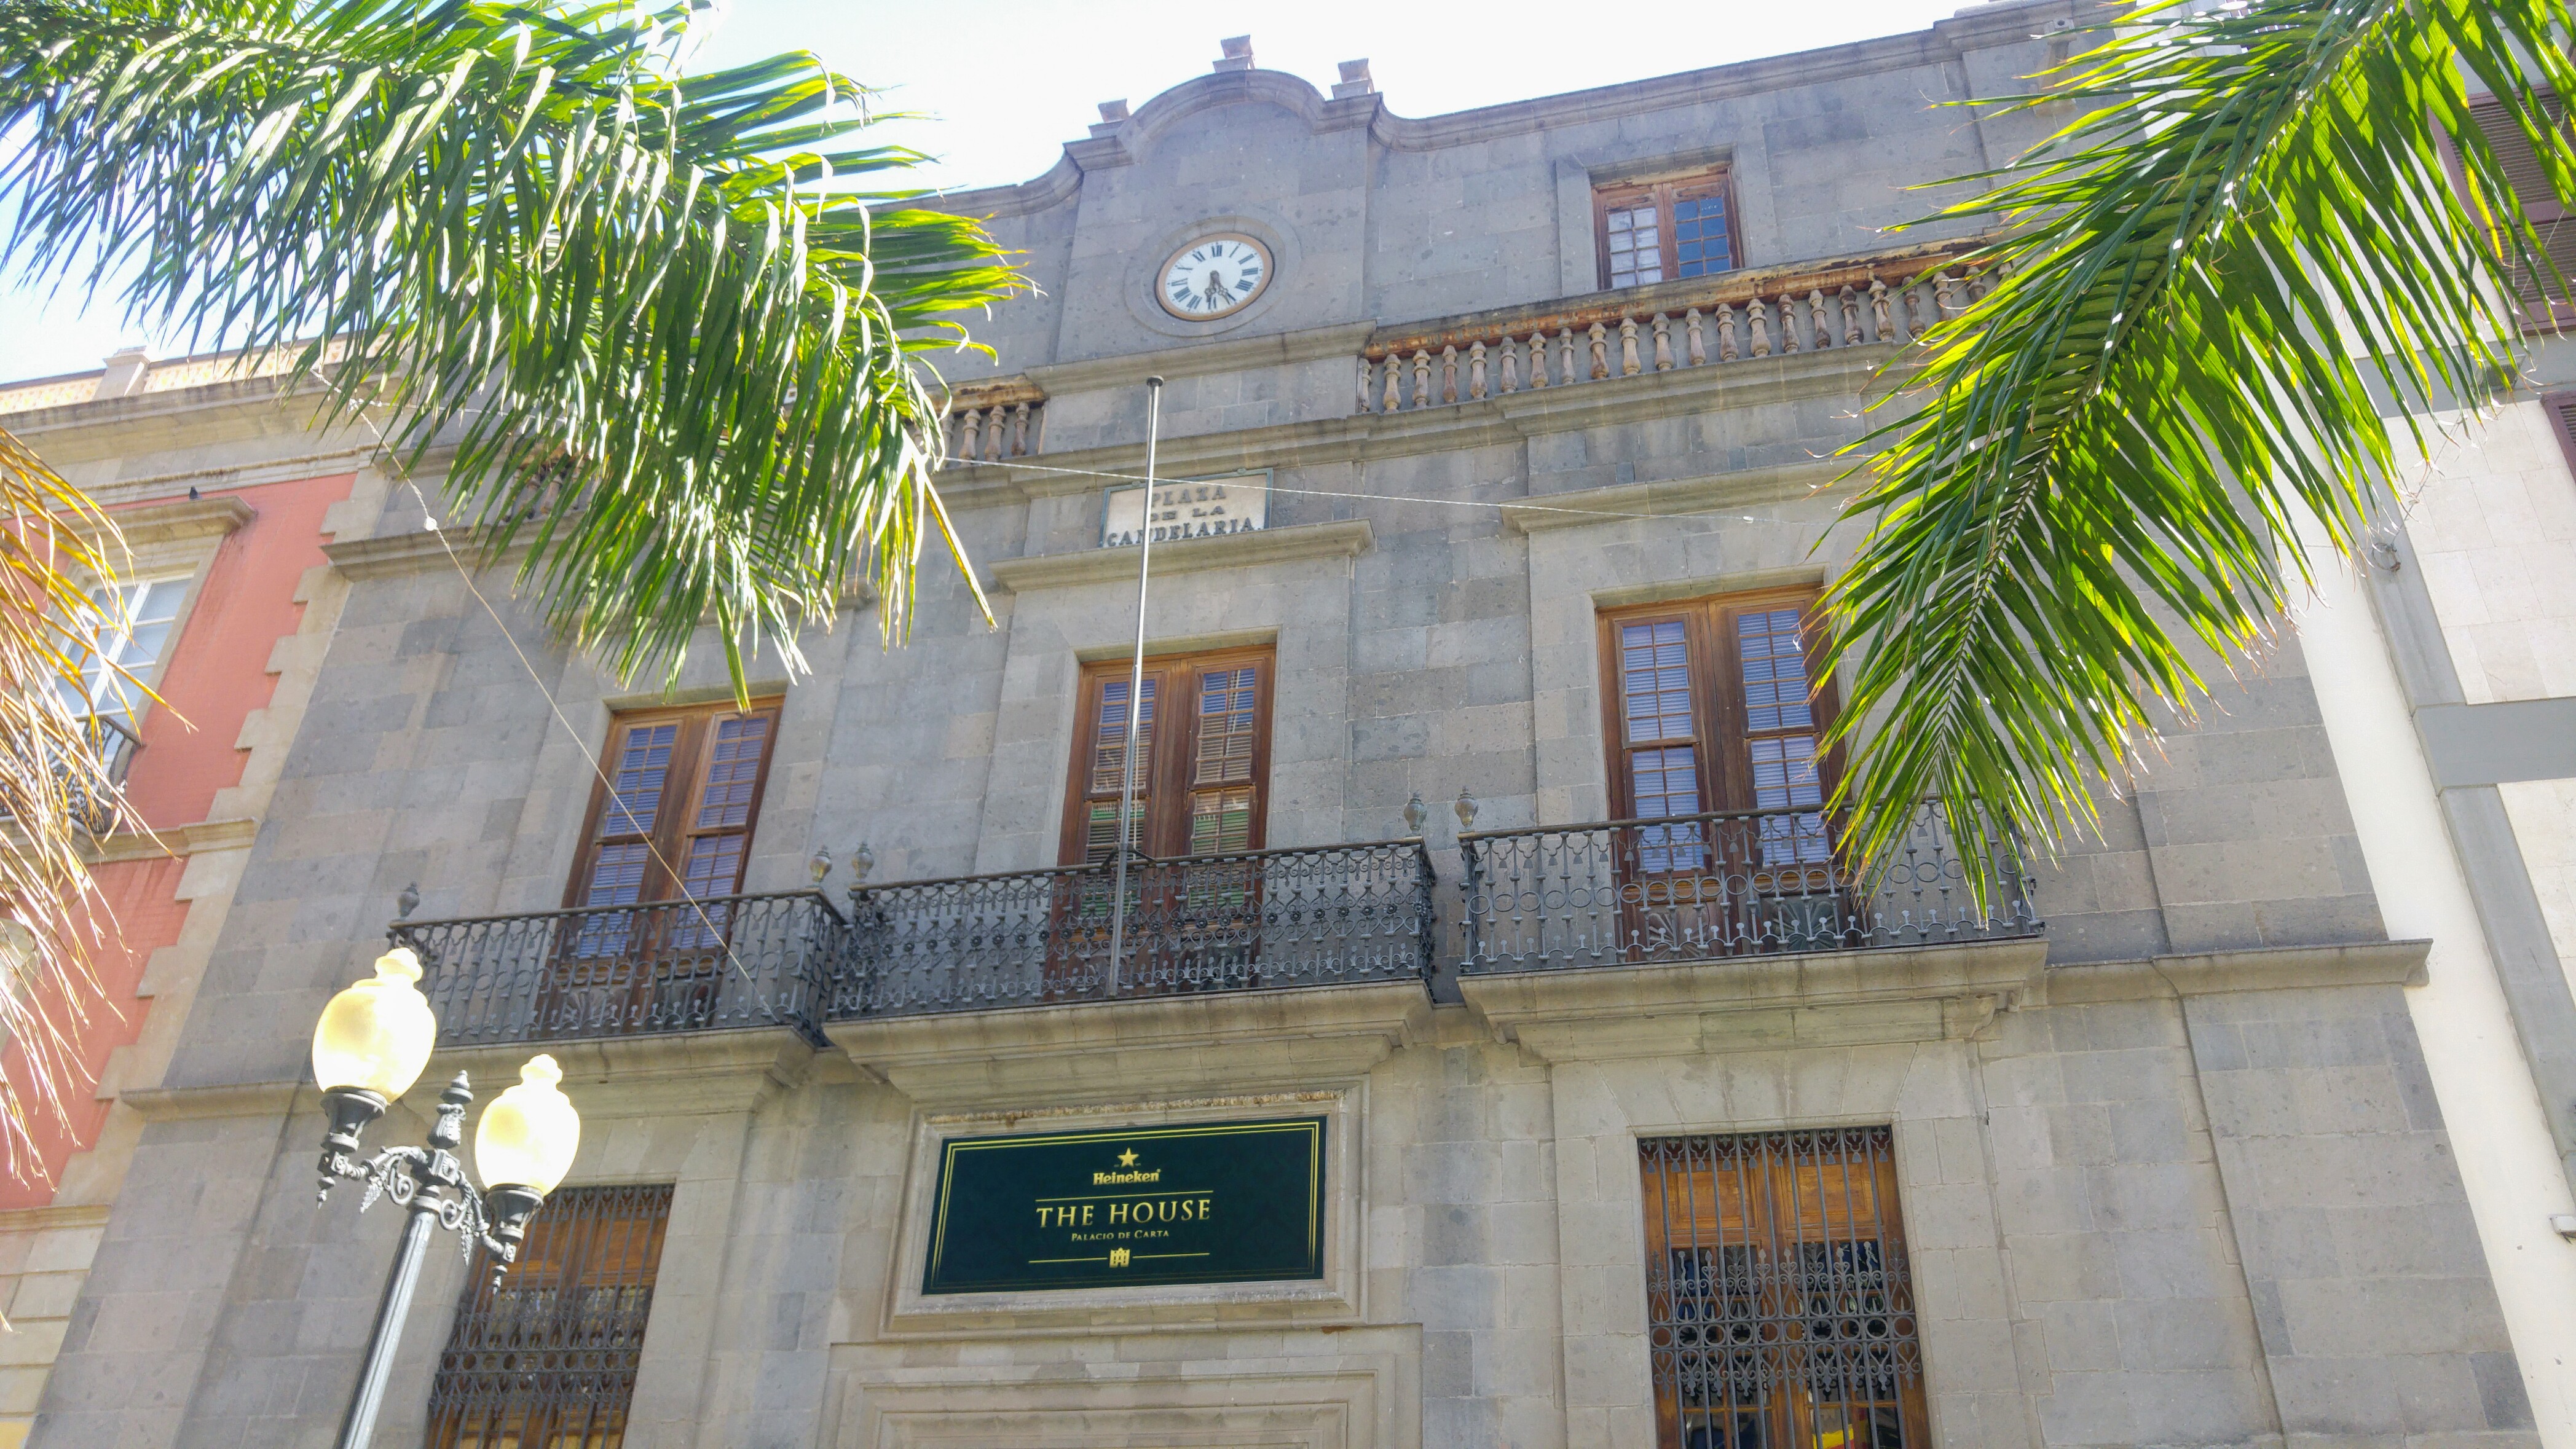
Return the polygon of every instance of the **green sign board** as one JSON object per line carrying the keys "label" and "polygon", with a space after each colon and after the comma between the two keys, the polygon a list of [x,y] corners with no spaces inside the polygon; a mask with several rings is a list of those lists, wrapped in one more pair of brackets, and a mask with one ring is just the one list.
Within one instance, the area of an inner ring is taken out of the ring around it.
{"label": "green sign board", "polygon": [[943,1143],[923,1288],[924,1294],[1305,1279],[1322,1277],[1325,1120],[1313,1118],[1262,1122],[1215,1122],[1148,1128],[951,1139]]}

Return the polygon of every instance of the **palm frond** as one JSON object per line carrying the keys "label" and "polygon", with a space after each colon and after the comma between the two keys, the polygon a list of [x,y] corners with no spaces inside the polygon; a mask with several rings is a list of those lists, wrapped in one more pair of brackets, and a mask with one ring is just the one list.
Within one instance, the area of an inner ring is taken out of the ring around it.
{"label": "palm frond", "polygon": [[0,429],[0,681],[0,835],[0,1032],[18,1051],[0,1081],[0,1166],[19,1181],[36,1181],[46,1169],[36,1136],[41,1123],[68,1129],[67,1095],[87,1081],[79,1041],[90,1012],[104,1005],[92,960],[112,934],[112,923],[83,856],[94,836],[125,818],[123,795],[110,770],[109,738],[87,706],[90,671],[114,668],[96,653],[101,631],[125,627],[115,589],[124,546],[110,518],[9,432]]}
{"label": "palm frond", "polygon": [[2123,781],[2170,723],[2191,720],[2211,671],[2254,657],[2315,567],[2293,523],[2311,512],[2336,550],[2349,553],[2396,463],[2384,399],[2410,429],[2423,412],[2485,403],[2513,372],[2529,317],[2508,276],[2557,277],[2469,106],[2471,79],[2497,96],[2561,196],[2576,199],[2576,146],[2544,100],[2576,89],[2563,0],[2253,0],[2197,17],[2169,4],[2131,12],[2018,106],[2069,99],[2083,114],[2018,164],[1971,178],[1983,191],[1935,219],[2002,225],[2000,238],[1971,262],[2003,279],[1963,315],[1933,333],[1888,398],[1922,405],[1855,444],[1872,476],[1848,507],[1871,527],[1828,599],[1850,685],[1838,737],[1851,753],[1838,798],[1862,856],[1886,859],[1921,798],[1938,795],[1965,852],[2008,850],[2014,835],[2053,851],[2067,829],[2095,824],[2095,786]]}
{"label": "palm frond", "polygon": [[620,672],[677,671],[701,622],[714,621],[739,691],[751,653],[767,646],[798,669],[797,630],[831,618],[848,576],[868,577],[890,635],[906,628],[941,442],[937,400],[908,358],[928,341],[961,342],[955,319],[1021,284],[980,225],[910,204],[918,192],[884,183],[920,158],[902,148],[862,144],[865,90],[802,53],[685,77],[674,59],[700,6],[391,4],[382,0],[0,0],[0,129],[30,138],[0,174],[14,208],[0,232],[0,259],[89,288],[121,276],[127,313],[168,333],[253,347],[299,344],[305,370],[319,370],[326,338],[347,351],[330,375],[339,416],[364,414],[412,464],[452,447],[440,517],[481,526],[493,558],[524,546],[520,581],[560,630]]}

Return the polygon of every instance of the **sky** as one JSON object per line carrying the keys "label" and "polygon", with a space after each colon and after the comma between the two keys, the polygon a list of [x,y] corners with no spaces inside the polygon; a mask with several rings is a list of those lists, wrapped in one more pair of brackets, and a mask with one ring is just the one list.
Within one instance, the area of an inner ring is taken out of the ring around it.
{"label": "sky", "polygon": [[[1339,61],[1367,58],[1386,103],[1397,115],[1420,117],[1921,29],[1977,0],[1709,0],[1665,6],[1580,0],[1365,0],[1218,0],[951,0],[732,0],[690,65],[700,71],[801,48],[880,93],[874,105],[924,117],[883,125],[880,135],[936,157],[917,177],[923,186],[960,188],[1025,181],[1052,167],[1064,142],[1085,137],[1099,102],[1124,98],[1133,106],[1210,69],[1224,37],[1250,32],[1257,65],[1297,75],[1328,91]],[[171,356],[176,345],[123,325],[111,306],[42,295],[11,277],[0,278],[0,380],[95,369],[106,354],[131,343]]]}

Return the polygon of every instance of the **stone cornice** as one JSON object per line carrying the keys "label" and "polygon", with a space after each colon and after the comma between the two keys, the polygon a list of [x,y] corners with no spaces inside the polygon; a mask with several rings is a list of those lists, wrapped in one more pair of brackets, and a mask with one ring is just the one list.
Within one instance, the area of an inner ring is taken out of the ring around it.
{"label": "stone cornice", "polygon": [[250,406],[274,412],[286,397],[311,395],[319,406],[325,399],[327,385],[312,378],[290,392],[279,374],[220,380],[189,387],[74,402],[12,415],[9,429],[22,437],[32,438],[94,427],[126,427],[145,419]]}
{"label": "stone cornice", "polygon": [[[1159,442],[1158,474],[1174,477],[1203,475],[1233,468],[1297,468],[1521,442],[1532,437],[1626,422],[1678,417],[1755,403],[1866,396],[1874,373],[1898,349],[1872,344],[1646,374],[1389,414],[1356,413],[1226,432],[1165,437]],[[1102,485],[1102,475],[1140,475],[1145,448],[1139,442],[1044,453],[1030,459],[958,465],[940,476],[941,497],[956,511],[1021,503],[1031,498],[1087,491]]]}
{"label": "stone cornice", "polygon": [[1635,516],[1682,516],[1724,507],[1805,500],[1854,466],[1847,460],[1824,459],[1688,478],[1637,483],[1543,495],[1499,505],[1506,527],[1521,533],[1616,522]]}
{"label": "stone cornice", "polygon": [[478,566],[490,533],[480,528],[468,530],[421,530],[325,544],[322,551],[340,573],[353,580],[407,575],[427,569],[451,568],[450,551],[470,569]]}
{"label": "stone cornice", "polygon": [[2422,986],[2427,980],[2428,939],[2358,944],[2269,948],[2168,955],[2141,960],[2052,968],[2042,987],[2046,1004],[2065,1005],[2257,991],[2382,986]]}
{"label": "stone cornice", "polygon": [[[110,515],[126,544],[131,548],[227,536],[256,516],[255,510],[238,496],[195,499],[180,498],[115,509]],[[67,519],[70,529],[93,539],[103,539],[105,531],[93,517]]]}
{"label": "stone cornice", "polygon": [[801,1084],[814,1057],[814,1047],[790,1028],[781,1027],[441,1048],[404,1101],[425,1116],[434,1112],[439,1093],[458,1071],[467,1071],[478,1100],[488,1100],[518,1080],[520,1067],[539,1052],[552,1055],[562,1070],[562,1087],[586,1121],[749,1112],[779,1092]]}
{"label": "stone cornice", "polygon": [[120,832],[102,838],[83,854],[93,864],[187,856],[227,849],[246,849],[255,841],[260,821],[249,818],[232,818],[189,823],[150,831]]}
{"label": "stone cornice", "polygon": [[1426,1038],[1431,1030],[1431,1004],[1420,981],[1402,981],[863,1019],[828,1024],[825,1032],[854,1062],[892,1085],[925,1110],[1099,1104],[1166,1096],[1193,1097],[1306,1089],[1359,1078],[1400,1046]]}
{"label": "stone cornice", "polygon": [[104,506],[116,508],[129,503],[163,497],[183,484],[206,488],[240,489],[349,472],[377,464],[383,451],[372,441],[364,444],[260,461],[207,466],[82,484],[83,490]]}
{"label": "stone cornice", "polygon": [[76,1230],[103,1227],[108,1220],[111,1208],[109,1204],[69,1204],[16,1209],[0,1210],[0,1235],[68,1229]]}
{"label": "stone cornice", "polygon": [[1615,966],[1461,976],[1461,994],[1497,1035],[1553,1062],[1698,1054],[1713,1051],[1939,1039],[1972,1035],[2009,1001],[2032,990],[2045,970],[2046,941],[2032,939],[1865,951],[1811,953],[1662,965]]}
{"label": "stone cornice", "polygon": [[[1373,530],[1366,519],[1280,527],[1218,537],[1182,539],[1157,544],[1152,563],[1157,574],[1182,573],[1214,568],[1234,568],[1315,558],[1359,556],[1373,548]],[[1019,592],[1134,579],[1138,570],[1137,554],[1124,547],[1105,547],[1075,552],[986,561],[991,588]]]}
{"label": "stone cornice", "polygon": [[283,1116],[297,1107],[299,1095],[310,1090],[304,1083],[270,1081],[183,1087],[130,1088],[118,1093],[117,1101],[152,1122],[230,1118]]}

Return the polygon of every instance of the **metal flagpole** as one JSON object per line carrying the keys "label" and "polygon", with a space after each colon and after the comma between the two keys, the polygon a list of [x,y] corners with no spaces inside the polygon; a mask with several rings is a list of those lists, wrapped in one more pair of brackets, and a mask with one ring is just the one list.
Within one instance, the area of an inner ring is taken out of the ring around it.
{"label": "metal flagpole", "polygon": [[1156,472],[1160,393],[1165,379],[1149,375],[1148,435],[1140,526],[1140,552],[1136,630],[1124,742],[1121,798],[1114,846],[1113,917],[1108,968],[1109,994],[1113,997],[1119,992],[1126,904],[1126,883],[1140,723],[1142,669],[1146,637],[1146,608],[1154,511],[1153,490]]}

